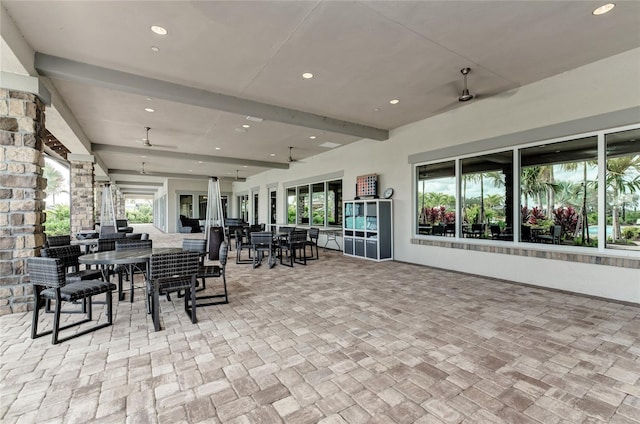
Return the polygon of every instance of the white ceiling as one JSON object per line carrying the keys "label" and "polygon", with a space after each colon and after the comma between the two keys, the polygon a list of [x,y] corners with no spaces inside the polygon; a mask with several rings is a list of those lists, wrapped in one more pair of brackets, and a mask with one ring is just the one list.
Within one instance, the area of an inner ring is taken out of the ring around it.
{"label": "white ceiling", "polygon": [[[618,1],[615,10],[598,18],[590,12],[603,2],[583,1],[375,1],[369,2],[317,1],[5,1],[1,2],[33,50],[44,54],[150,78],[386,130],[466,105],[457,101],[462,87],[461,67],[470,67],[469,88],[478,103],[490,95],[510,95],[506,91],[586,64],[640,46],[640,1]],[[245,160],[287,163],[289,146],[293,146],[293,157],[301,159],[327,150],[319,145],[327,141],[343,145],[363,137],[266,120],[260,123],[246,121],[247,116],[114,89],[65,76],[51,79],[91,142],[104,146],[94,153],[111,169],[139,171],[144,160],[146,171],[246,177],[267,169]],[[151,126],[150,141],[158,147],[143,148],[144,126]],[[150,32],[150,25],[163,25],[170,33],[162,37]],[[172,157],[154,156],[157,149],[177,153]],[[122,152],[107,146],[129,147],[146,150]],[[236,158],[235,163],[217,163],[215,157]],[[312,71],[314,78],[306,81],[300,75]],[[252,125],[246,132],[235,131],[243,124]],[[136,175],[121,176],[117,180],[137,179]],[[388,104],[390,99],[400,99],[397,105]],[[144,112],[145,107],[155,108],[155,113]]]}

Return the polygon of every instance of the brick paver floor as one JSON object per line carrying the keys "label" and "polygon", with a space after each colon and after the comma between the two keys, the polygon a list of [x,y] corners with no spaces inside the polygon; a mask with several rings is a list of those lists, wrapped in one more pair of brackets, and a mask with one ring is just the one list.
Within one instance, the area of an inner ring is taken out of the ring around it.
{"label": "brick paver floor", "polygon": [[[321,252],[321,259],[295,268],[236,265],[232,255],[228,269],[230,304],[198,308],[198,324],[192,324],[182,309],[183,299],[161,300],[162,331],[154,332],[140,289],[134,303],[116,301],[114,326],[53,346],[48,337],[29,339],[31,313],[0,317],[0,417],[3,423],[376,423],[640,423],[640,307],[627,305],[397,262],[374,263],[345,257],[336,252]],[[180,245],[183,235],[155,236],[156,245]],[[51,315],[41,316],[42,326],[50,325]],[[95,315],[104,318],[103,308],[97,305]],[[215,289],[216,279],[206,285]]]}

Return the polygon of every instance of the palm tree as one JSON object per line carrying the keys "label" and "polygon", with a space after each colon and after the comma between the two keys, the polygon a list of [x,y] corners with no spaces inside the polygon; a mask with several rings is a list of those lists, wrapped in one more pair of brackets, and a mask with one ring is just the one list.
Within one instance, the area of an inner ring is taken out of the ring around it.
{"label": "palm tree", "polygon": [[621,238],[621,232],[619,215],[619,211],[621,203],[621,196],[627,193],[634,193],[640,190],[640,154],[633,156],[625,156],[607,159],[607,170],[606,181],[607,187],[611,190],[612,206],[612,221],[613,227],[612,236],[613,240],[617,240]]}
{"label": "palm tree", "polygon": [[52,202],[55,206],[56,203],[55,198],[56,194],[65,193],[69,192],[63,188],[64,176],[56,169],[52,167],[49,163],[45,163],[45,167],[43,169],[43,176],[47,181],[47,185],[46,189],[47,193],[52,196]]}

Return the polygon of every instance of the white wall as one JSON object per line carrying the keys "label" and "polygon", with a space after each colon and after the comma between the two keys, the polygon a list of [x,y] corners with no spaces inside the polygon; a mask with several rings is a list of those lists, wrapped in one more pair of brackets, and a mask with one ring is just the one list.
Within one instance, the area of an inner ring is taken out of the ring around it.
{"label": "white wall", "polygon": [[393,130],[386,141],[363,140],[309,159],[302,163],[293,163],[289,170],[271,170],[234,184],[234,192],[248,191],[253,187],[260,186],[260,216],[262,222],[268,217],[267,184],[278,182],[278,222],[283,222],[285,197],[282,183],[344,170],[343,184],[344,198],[349,199],[355,195],[355,183],[357,175],[379,173],[379,190],[394,187],[394,255],[397,260],[455,270],[640,303],[640,271],[630,269],[479,252],[417,245],[411,244],[413,215],[413,178],[412,167],[408,162],[408,155],[466,144],[485,139],[558,124],[640,106],[640,49],[636,49],[512,91],[507,94],[472,102],[450,112]]}

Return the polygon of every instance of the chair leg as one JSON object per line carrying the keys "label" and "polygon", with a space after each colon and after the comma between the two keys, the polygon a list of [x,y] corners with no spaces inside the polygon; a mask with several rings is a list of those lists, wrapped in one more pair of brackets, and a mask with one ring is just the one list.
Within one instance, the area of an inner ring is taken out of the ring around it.
{"label": "chair leg", "polygon": [[[196,310],[196,286],[195,284],[196,280],[195,276],[192,276],[192,281],[190,290],[191,304],[191,319],[193,324],[197,323]],[[189,306],[188,305],[185,297],[185,306]]]}
{"label": "chair leg", "polygon": [[154,328],[155,332],[160,330],[159,315],[159,294],[157,288],[155,289],[153,293],[152,304],[152,319],[154,324]]}
{"label": "chair leg", "polygon": [[60,293],[60,289],[58,287],[56,290],[56,301],[54,315],[54,320],[52,332],[52,344],[58,344],[58,340],[60,323],[61,301]]}
{"label": "chair leg", "polygon": [[40,293],[41,289],[40,286],[35,285],[33,286],[34,298],[32,325],[31,338],[35,340],[37,333],[37,328],[39,315],[39,311],[41,306],[40,297]]}
{"label": "chair leg", "polygon": [[110,326],[113,322],[113,318],[112,309],[113,309],[112,304],[112,295],[111,290],[110,290],[106,292],[107,313],[107,322]]}

